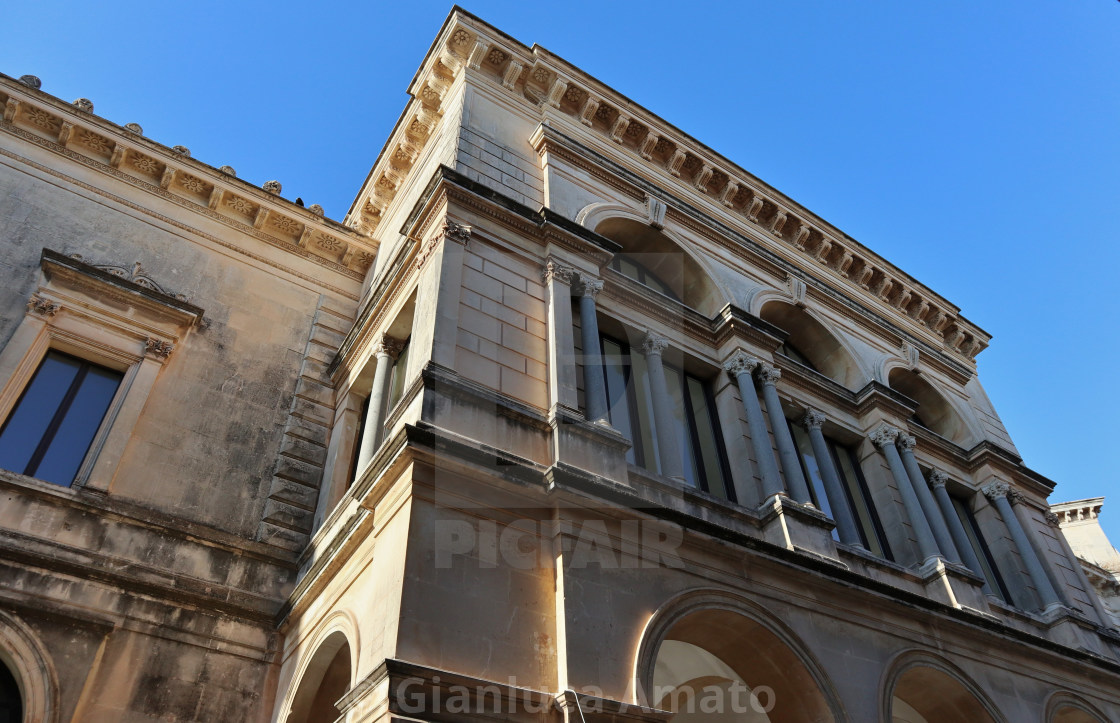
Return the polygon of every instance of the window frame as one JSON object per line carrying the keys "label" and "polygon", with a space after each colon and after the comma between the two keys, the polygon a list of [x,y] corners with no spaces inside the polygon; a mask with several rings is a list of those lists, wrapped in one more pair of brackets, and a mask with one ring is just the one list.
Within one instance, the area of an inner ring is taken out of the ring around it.
{"label": "window frame", "polygon": [[1006,604],[1015,605],[1015,599],[1006,583],[979,524],[972,509],[972,496],[964,496],[950,491],[949,495],[956,513],[979,561],[984,568],[983,574],[994,593],[998,594]]}

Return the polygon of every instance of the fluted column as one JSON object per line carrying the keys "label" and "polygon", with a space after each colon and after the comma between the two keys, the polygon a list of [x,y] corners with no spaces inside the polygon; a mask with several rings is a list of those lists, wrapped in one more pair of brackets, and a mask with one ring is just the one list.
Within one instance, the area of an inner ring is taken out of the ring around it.
{"label": "fluted column", "polygon": [[844,544],[860,547],[864,546],[854,519],[845,491],[830,450],[822,431],[822,426],[826,419],[825,415],[818,410],[808,409],[802,421],[807,431],[822,479],[840,540]]}
{"label": "fluted column", "polygon": [[900,431],[889,425],[883,424],[871,436],[871,440],[882,452],[886,458],[897,488],[898,488],[908,517],[916,537],[923,563],[940,556],[936,541],[895,444]]}
{"label": "fluted column", "polygon": [[646,335],[641,348],[646,361],[655,416],[655,426],[658,442],[659,459],[662,475],[684,482],[680,440],[675,433],[673,404],[668,391],[662,359],[662,354],[669,341],[664,337],[651,331]]}
{"label": "fluted column", "polygon": [[596,297],[603,287],[603,280],[581,277],[580,310],[585,396],[587,419],[593,422],[608,422],[608,406],[600,345],[596,311]]}
{"label": "fluted column", "polygon": [[805,504],[811,503],[812,499],[800,465],[799,457],[790,432],[776,389],[776,382],[781,376],[780,370],[767,364],[760,364],[756,370],[756,375],[759,380],[772,432],[777,446],[786,485],[795,501]]}
{"label": "fluted column", "polygon": [[786,493],[784,488],[770,443],[766,424],[754,385],[753,371],[760,364],[760,360],[740,350],[735,353],[724,365],[725,372],[737,382],[747,418],[751,441],[762,484],[763,498],[768,499],[774,495]]}
{"label": "fluted column", "polygon": [[962,558],[948,529],[945,518],[933,497],[932,493],[921,472],[913,451],[917,440],[911,435],[900,432],[897,442],[899,452],[908,476],[915,490],[926,518],[929,523],[938,547],[944,557],[954,562],[961,562]]}
{"label": "fluted column", "polygon": [[388,386],[391,380],[389,372],[395,359],[403,347],[403,342],[387,335],[383,334],[374,347],[376,366],[359,452],[357,470],[358,476],[368,466],[381,441],[385,402]]}
{"label": "fluted column", "polygon": [[994,594],[987,580],[983,567],[969,538],[946,487],[948,476],[944,471],[933,469],[928,479],[928,485],[941,511],[962,562],[973,572],[983,579],[983,591],[987,594]]}
{"label": "fluted column", "polygon": [[982,491],[995,505],[1011,536],[1020,557],[1026,566],[1028,574],[1041,599],[1043,607],[1047,609],[1056,606],[1060,606],[1062,602],[1043,568],[1042,563],[1028,537],[1026,531],[1013,510],[1010,499],[1011,489],[1006,482],[997,480],[985,486]]}

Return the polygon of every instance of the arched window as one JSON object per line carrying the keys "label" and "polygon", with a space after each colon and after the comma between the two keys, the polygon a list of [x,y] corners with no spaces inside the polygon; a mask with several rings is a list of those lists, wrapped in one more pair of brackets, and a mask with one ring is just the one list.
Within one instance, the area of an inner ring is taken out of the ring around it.
{"label": "arched window", "polygon": [[16,678],[7,666],[0,662],[0,723],[18,723],[23,720],[23,703],[20,689]]}
{"label": "arched window", "polygon": [[890,387],[918,403],[919,407],[912,419],[919,424],[948,439],[959,444],[968,437],[968,430],[961,418],[946,399],[933,386],[920,375],[909,369],[896,368],[891,370],[888,376],[888,383]]}
{"label": "arched window", "polygon": [[941,721],[968,721],[972,723],[997,723],[995,719],[980,698],[958,679],[939,669],[925,666],[914,666],[906,670],[898,679],[891,698],[890,719],[892,723],[937,723]]}
{"label": "arched window", "polygon": [[761,318],[785,331],[788,335],[783,345],[778,350],[781,354],[828,377],[849,389],[861,388],[868,381],[854,358],[840,342],[836,335],[804,309],[782,301],[775,300],[764,304],[759,312]]}
{"label": "arched window", "polygon": [[655,274],[628,256],[619,254],[612,259],[610,266],[623,275],[675,300],[680,301],[679,297],[668,284],[664,282]]}
{"label": "arched window", "polygon": [[293,697],[290,711],[285,723],[313,723],[335,721],[341,714],[335,704],[349,691],[351,678],[351,649],[345,636],[340,632],[334,632],[321,643],[304,670],[297,691]]}

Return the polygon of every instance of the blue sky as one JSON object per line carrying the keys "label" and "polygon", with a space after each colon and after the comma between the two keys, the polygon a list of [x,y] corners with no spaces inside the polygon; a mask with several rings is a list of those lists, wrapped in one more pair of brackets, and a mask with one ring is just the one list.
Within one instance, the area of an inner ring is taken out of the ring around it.
{"label": "blue sky", "polygon": [[[967,317],[994,335],[993,345],[978,357],[981,378],[1028,465],[1059,483],[1051,501],[1109,495],[1102,520],[1114,541],[1120,542],[1120,501],[1114,457],[1120,450],[1117,329],[1120,317],[1112,275],[1120,266],[1117,219],[1120,203],[1120,4],[1114,0],[948,1],[933,3],[881,1],[744,1],[734,4],[691,2],[683,15],[678,4],[473,2],[465,8],[527,44],[538,43],[581,67],[791,196],[959,305]],[[286,197],[322,204],[331,217],[343,216],[406,101],[405,88],[452,5],[418,0],[407,3],[121,3],[98,7],[89,3],[23,2],[6,6],[0,72],[41,76],[44,90],[68,100],[88,96],[99,114],[119,123],[136,122],[156,141],[189,146],[194,157],[216,166],[230,164],[251,183],[280,179]]]}

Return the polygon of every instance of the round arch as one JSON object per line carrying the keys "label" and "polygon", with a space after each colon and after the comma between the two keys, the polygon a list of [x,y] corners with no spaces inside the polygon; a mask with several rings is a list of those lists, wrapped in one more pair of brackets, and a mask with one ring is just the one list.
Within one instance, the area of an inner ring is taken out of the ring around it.
{"label": "round arch", "polygon": [[597,203],[585,207],[577,216],[577,222],[622,246],[618,256],[629,259],[657,277],[686,305],[711,318],[733,300],[732,294],[718,280],[690,243],[670,231],[654,228],[647,218],[622,205],[617,204]]}
{"label": "round arch", "polygon": [[1106,723],[1109,719],[1098,709],[1079,696],[1067,691],[1060,691],[1052,695],[1048,700],[1044,719],[1045,723]]}
{"label": "round arch", "polygon": [[[840,723],[847,720],[835,689],[815,659],[792,630],[760,606],[744,598],[725,591],[702,589],[683,593],[654,612],[643,631],[634,667],[634,697],[637,702],[653,706],[666,705],[677,712],[676,721],[774,721]],[[706,698],[715,705],[704,707]],[[740,693],[731,695],[738,684]]]}
{"label": "round arch", "polygon": [[922,375],[906,367],[896,366],[887,370],[885,379],[889,387],[916,401],[919,405],[917,412],[918,421],[929,429],[957,444],[964,444],[975,436],[964,418],[945,395],[938,390]]}
{"label": "round arch", "polygon": [[962,671],[949,661],[925,651],[911,650],[898,654],[887,667],[881,687],[881,720],[897,723],[1007,723],[986,694]]}
{"label": "round arch", "polygon": [[24,720],[48,723],[53,723],[59,719],[59,691],[57,674],[50,657],[35,633],[16,616],[0,611],[0,665],[7,667],[14,677],[21,696]]}
{"label": "round arch", "polygon": [[320,718],[315,715],[323,713],[319,709],[334,703],[344,693],[352,687],[360,648],[358,630],[351,615],[344,611],[336,611],[320,623],[318,632],[308,638],[310,642],[304,646],[305,653],[301,655],[280,709],[278,720],[282,723],[312,723]]}
{"label": "round arch", "polygon": [[756,314],[762,319],[788,332],[788,342],[808,358],[817,370],[847,388],[854,390],[863,386],[869,377],[852,352],[843,341],[810,311],[781,299],[772,298],[763,302]]}

